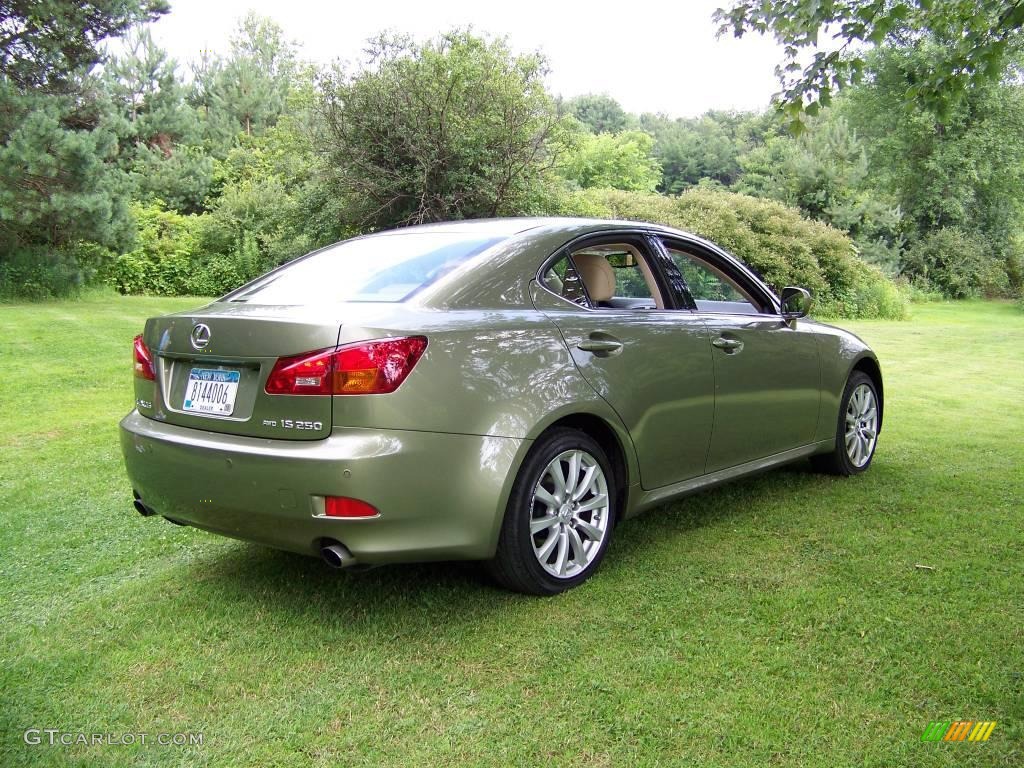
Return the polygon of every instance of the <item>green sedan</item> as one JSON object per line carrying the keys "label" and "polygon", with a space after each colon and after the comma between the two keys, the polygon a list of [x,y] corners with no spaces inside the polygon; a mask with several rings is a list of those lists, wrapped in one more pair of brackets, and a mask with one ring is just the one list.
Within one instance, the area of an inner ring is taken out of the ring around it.
{"label": "green sedan", "polygon": [[340,568],[410,561],[480,559],[501,585],[530,594],[554,594],[579,584],[596,571],[618,523],[674,498],[744,475],[807,458],[821,471],[854,476],[870,467],[882,422],[883,388],[877,357],[856,335],[807,319],[812,297],[800,287],[774,292],[738,260],[712,243],[681,231],[635,222],[526,218],[459,222],[403,228],[348,240],[300,257],[200,309],[150,319],[134,343],[135,409],[120,422],[122,449],[139,513],[323,559]]}

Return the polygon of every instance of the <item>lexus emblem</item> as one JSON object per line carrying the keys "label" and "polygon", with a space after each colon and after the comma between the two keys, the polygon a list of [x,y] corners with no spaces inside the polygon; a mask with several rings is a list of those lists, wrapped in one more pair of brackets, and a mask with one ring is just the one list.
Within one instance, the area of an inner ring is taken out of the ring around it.
{"label": "lexus emblem", "polygon": [[209,344],[211,333],[209,326],[200,322],[193,327],[191,334],[191,344],[196,350],[200,350],[204,348]]}

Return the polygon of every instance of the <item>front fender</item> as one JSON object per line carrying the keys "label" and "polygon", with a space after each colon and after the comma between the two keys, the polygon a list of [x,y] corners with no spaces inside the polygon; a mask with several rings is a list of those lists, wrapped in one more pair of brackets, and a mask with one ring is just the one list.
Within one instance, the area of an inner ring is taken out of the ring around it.
{"label": "front fender", "polygon": [[[815,323],[816,337],[818,341],[821,365],[821,396],[817,438],[822,441],[834,439],[842,395],[849,377],[855,369],[867,367],[877,373],[880,407],[884,403],[880,367],[877,356],[867,344],[853,333],[830,325]],[[881,408],[878,428],[881,428]]]}

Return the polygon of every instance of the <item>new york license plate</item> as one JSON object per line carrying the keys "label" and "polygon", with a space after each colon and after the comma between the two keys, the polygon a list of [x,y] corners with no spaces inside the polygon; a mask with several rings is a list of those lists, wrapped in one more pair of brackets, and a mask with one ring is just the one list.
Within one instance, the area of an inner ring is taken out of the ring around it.
{"label": "new york license plate", "polygon": [[185,411],[226,416],[232,414],[239,384],[240,371],[197,368],[191,368],[183,405]]}

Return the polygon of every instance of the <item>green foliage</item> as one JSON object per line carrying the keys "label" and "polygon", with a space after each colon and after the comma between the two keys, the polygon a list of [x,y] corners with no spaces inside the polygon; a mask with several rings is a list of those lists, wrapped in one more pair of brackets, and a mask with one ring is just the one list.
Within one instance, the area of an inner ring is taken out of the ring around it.
{"label": "green foliage", "polygon": [[[783,88],[784,109],[796,127],[801,127],[804,113],[812,116],[830,103],[833,89],[860,82],[866,67],[864,51],[877,44],[912,45],[925,38],[935,41],[942,52],[921,77],[907,84],[900,96],[942,113],[972,88],[1001,77],[1008,56],[1020,49],[1024,16],[1024,3],[1019,0],[939,0],[898,0],[890,3],[879,0],[840,0],[832,3],[815,0],[782,0],[774,3],[761,0],[734,0],[730,8],[715,11],[720,33],[741,37],[748,32],[771,33],[784,47],[785,58],[776,71]],[[834,39],[841,43],[830,50],[818,50],[819,35],[826,29],[833,30]],[[805,49],[809,48],[817,51],[808,59]]]}
{"label": "green foliage", "polygon": [[[984,82],[973,88],[943,115],[919,105],[906,106],[901,100],[904,89],[934,67],[942,52],[929,44],[913,49],[882,49],[871,57],[873,82],[851,91],[839,107],[864,140],[871,172],[866,185],[871,197],[892,196],[902,212],[905,232],[911,244],[943,229],[958,230],[981,243],[983,250],[1003,266],[1006,280],[1019,291],[1015,238],[1021,223],[1020,200],[1024,197],[1024,93],[1019,84]],[[945,283],[959,293],[958,280]]]}
{"label": "green foliage", "polygon": [[241,22],[230,42],[228,56],[205,53],[198,65],[193,68],[194,79],[191,101],[201,114],[205,146],[215,157],[222,158],[233,145],[239,132],[248,136],[259,135],[276,124],[286,107],[291,86],[297,71],[295,45],[285,39],[283,31],[274,21],[250,12]]}
{"label": "green foliage", "polygon": [[[103,273],[104,282],[124,294],[181,295],[219,295],[227,292],[263,273],[268,267],[252,240],[244,237],[238,242],[223,232],[209,215],[188,216],[165,210],[158,201],[147,205],[136,204],[131,208],[138,226],[138,243],[135,249],[118,257]],[[219,252],[212,251],[211,246],[224,248]]]}
{"label": "green foliage", "polygon": [[546,179],[568,135],[568,122],[558,115],[554,101],[545,90],[546,61],[538,54],[514,55],[505,40],[488,40],[457,30],[421,44],[407,38],[382,36],[371,43],[364,67],[351,73],[338,68],[322,79],[319,107],[324,118],[315,149],[323,156],[327,187],[342,201],[345,224],[359,230],[458,218],[514,215],[529,212],[546,193]]}
{"label": "green foliage", "polygon": [[169,10],[166,0],[93,0],[87,3],[64,0],[5,0],[0,4],[3,44],[0,48],[0,78],[22,92],[70,93],[77,90],[76,76],[96,64],[101,59],[100,46],[104,40],[118,36],[136,23],[154,20]]}
{"label": "green foliage", "polygon": [[199,116],[186,99],[186,90],[178,77],[176,63],[153,43],[148,29],[132,30],[125,40],[126,52],[105,66],[104,78],[107,89],[120,111],[124,126],[121,131],[119,159],[135,187],[135,198],[144,201],[160,199],[180,212],[199,212],[211,187],[213,163],[202,147]]}
{"label": "green foliage", "polygon": [[155,18],[167,10],[166,2],[140,0],[107,0],[86,4],[48,0],[44,2],[5,2],[0,9],[4,39],[0,54],[0,293],[37,297],[68,295],[90,277],[90,270],[75,262],[80,243],[92,243],[99,248],[123,246],[131,237],[127,205],[129,186],[123,173],[116,167],[118,121],[109,99],[90,70],[100,57],[99,44],[138,21]]}
{"label": "green foliage", "polygon": [[172,209],[185,213],[199,213],[205,208],[213,185],[215,163],[213,158],[206,154],[200,146],[178,144],[168,154],[159,149],[143,146],[136,147],[129,175],[135,187],[137,199],[141,201],[164,200]]}
{"label": "green foliage", "polygon": [[817,314],[823,316],[903,318],[906,312],[906,299],[880,271],[857,258],[853,245],[846,235],[826,225],[803,218],[798,211],[776,202],[711,189],[695,189],[675,197],[607,190],[591,190],[585,193],[586,206],[570,198],[565,213],[576,213],[587,206],[589,215],[657,222],[692,232],[713,241],[735,254],[754,269],[777,291],[788,284],[807,287],[816,297]]}
{"label": "green foliage", "polygon": [[618,102],[606,94],[584,94],[568,100],[565,104],[566,111],[576,118],[589,131],[594,134],[607,133],[619,133],[633,127],[635,120],[632,116],[627,114]]}
{"label": "green foliage", "polygon": [[[819,312],[900,315],[902,296],[852,255],[903,279],[915,295],[1018,295],[1024,287],[1022,208],[1024,197],[1024,88],[1000,62],[1013,60],[1020,1],[984,3],[962,30],[953,23],[968,9],[963,0],[933,5],[925,0],[761,3],[738,2],[719,19],[736,31],[780,29],[791,58],[812,41],[812,20],[835,18],[841,36],[882,44],[843,60],[869,77],[827,109],[828,88],[800,119],[805,133],[793,137],[776,115],[712,111],[696,119],[628,114],[608,95],[589,94],[558,103],[545,89],[546,63],[541,55],[515,55],[508,43],[456,30],[424,43],[386,35],[371,41],[362,64],[325,73],[298,63],[295,47],[272,21],[249,14],[223,52],[205,52],[189,84],[144,28],[129,28],[166,10],[162,2],[112,0],[80,6],[52,0],[3,5],[11,36],[0,59],[0,295],[67,296],[101,276],[128,292],[217,294],[261,270],[343,237],[389,226],[470,217],[564,213],[603,217],[620,208],[694,229],[739,252],[773,281],[802,282],[818,292]],[[927,95],[969,39],[986,44],[1002,38],[1007,49],[994,58],[981,48],[970,55],[995,70],[970,74],[968,90],[955,74],[944,89],[959,96],[940,102]],[[100,39],[125,32],[123,53],[91,73]],[[838,230],[814,229],[786,208],[725,194],[726,189],[778,201]],[[810,66],[819,75],[835,63],[819,57]],[[607,188],[632,192],[609,205]],[[659,200],[651,191],[686,195]]]}
{"label": "green foliage", "polygon": [[1010,286],[1003,262],[993,256],[982,239],[955,228],[943,228],[928,234],[913,244],[904,255],[903,274],[922,287],[940,290],[944,296],[960,299],[974,297],[981,295],[991,297],[1008,295]]}
{"label": "green foliage", "polygon": [[809,217],[832,224],[852,237],[862,258],[892,275],[898,272],[900,250],[903,244],[902,217],[898,206],[887,199],[883,191],[870,189],[871,173],[865,146],[843,117],[830,110],[820,118],[811,121],[809,130],[796,137],[789,135],[770,136],[765,144],[738,158],[743,173],[734,187],[737,191],[776,199],[799,208]]}
{"label": "green foliage", "polygon": [[759,145],[779,130],[769,115],[711,111],[698,118],[672,120],[662,115],[643,114],[640,118],[641,127],[655,137],[654,154],[662,166],[663,178],[658,190],[675,195],[708,179],[724,185],[734,184],[740,173],[739,157],[744,153]]}
{"label": "green foliage", "polygon": [[210,204],[211,221],[221,234],[220,241],[207,247],[211,252],[224,253],[245,247],[254,248],[264,263],[276,265],[316,248],[355,233],[343,227],[337,205],[325,192],[319,176],[319,167],[309,140],[310,107],[313,101],[312,80],[310,76],[293,84],[289,99],[289,111],[261,136],[240,136],[238,145],[217,165],[215,173],[219,194]]}
{"label": "green foliage", "polygon": [[[19,95],[0,81],[0,202],[0,262],[6,293],[18,292],[12,281],[24,278],[26,292],[37,296],[45,285],[53,286],[52,295],[65,295],[72,275],[84,276],[74,262],[74,245],[80,242],[91,242],[103,247],[120,247],[131,239],[131,224],[127,212],[128,183],[113,163],[118,143],[102,99],[87,105],[76,105],[70,97],[41,94]],[[38,260],[38,269],[30,267],[33,260]]]}
{"label": "green foliage", "polygon": [[578,138],[575,146],[561,160],[557,170],[560,175],[582,188],[598,187],[653,192],[661,181],[661,173],[658,161],[651,155],[655,139],[643,131],[634,130],[617,133],[586,134]]}

